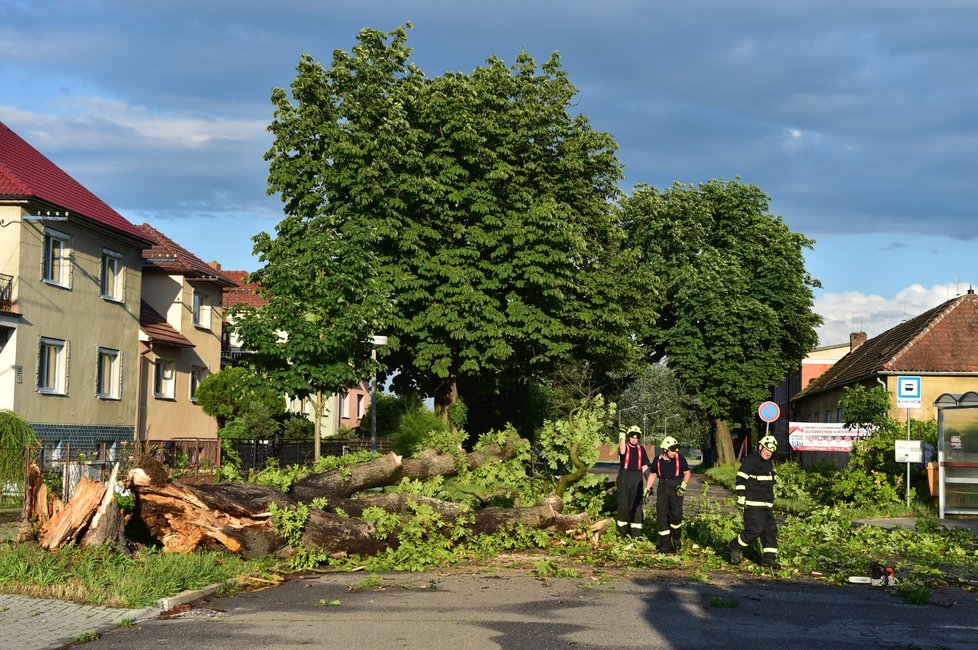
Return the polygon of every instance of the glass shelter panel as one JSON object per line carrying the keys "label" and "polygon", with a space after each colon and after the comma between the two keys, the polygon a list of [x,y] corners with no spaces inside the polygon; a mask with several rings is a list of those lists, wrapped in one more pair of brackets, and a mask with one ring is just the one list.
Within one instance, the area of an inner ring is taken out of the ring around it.
{"label": "glass shelter panel", "polygon": [[941,493],[941,513],[978,514],[978,408],[973,407],[939,408],[939,431],[938,450],[942,488]]}

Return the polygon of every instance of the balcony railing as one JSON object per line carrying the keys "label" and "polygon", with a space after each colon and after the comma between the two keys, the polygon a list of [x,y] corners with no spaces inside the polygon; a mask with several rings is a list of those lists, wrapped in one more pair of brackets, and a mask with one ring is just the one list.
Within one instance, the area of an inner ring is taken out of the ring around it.
{"label": "balcony railing", "polygon": [[10,311],[13,306],[13,277],[5,274],[0,274],[0,311]]}

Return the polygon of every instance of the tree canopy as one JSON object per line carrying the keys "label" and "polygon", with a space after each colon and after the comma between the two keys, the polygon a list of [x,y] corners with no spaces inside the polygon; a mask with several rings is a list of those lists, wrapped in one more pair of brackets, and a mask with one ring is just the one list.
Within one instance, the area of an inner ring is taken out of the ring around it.
{"label": "tree canopy", "polygon": [[820,285],[805,269],[803,250],[812,246],[812,240],[791,231],[778,216],[769,213],[769,199],[758,187],[736,181],[711,180],[698,185],[676,184],[663,191],[642,185],[622,203],[622,217],[633,243],[642,250],[644,264],[663,282],[662,307],[658,320],[650,320],[641,335],[653,360],[665,359],[686,388],[703,403],[713,428],[720,464],[734,461],[728,421],[752,422],[755,408],[770,395],[770,389],[814,347],[821,318],[813,311],[813,289]]}
{"label": "tree canopy", "polygon": [[[650,317],[649,283],[638,266],[610,205],[617,197],[621,168],[612,136],[595,130],[584,115],[571,115],[576,92],[554,54],[540,68],[524,51],[510,67],[494,56],[470,73],[451,72],[429,79],[409,59],[406,28],[387,33],[364,28],[351,52],[336,50],[329,69],[303,55],[289,94],[283,89],[274,90],[275,119],[269,128],[275,139],[265,158],[270,162],[269,191],[280,194],[289,216],[279,230],[277,248],[302,250],[301,265],[291,251],[272,260],[270,238],[259,241],[267,264],[260,277],[283,276],[275,290],[305,296],[309,266],[324,269],[350,250],[349,238],[360,240],[362,254],[373,256],[360,274],[376,280],[371,289],[390,298],[390,316],[381,322],[363,317],[363,332],[388,334],[387,367],[395,372],[394,390],[417,390],[434,397],[436,410],[444,419],[459,396],[460,379],[474,390],[492,390],[504,379],[536,377],[574,359],[586,359],[606,368],[636,361],[640,351],[632,335],[635,320]],[[363,288],[345,297],[345,310],[377,299]],[[335,289],[317,292],[316,302],[336,304],[340,296]],[[303,313],[292,313],[286,320],[303,319]],[[346,339],[337,342],[352,352]]]}

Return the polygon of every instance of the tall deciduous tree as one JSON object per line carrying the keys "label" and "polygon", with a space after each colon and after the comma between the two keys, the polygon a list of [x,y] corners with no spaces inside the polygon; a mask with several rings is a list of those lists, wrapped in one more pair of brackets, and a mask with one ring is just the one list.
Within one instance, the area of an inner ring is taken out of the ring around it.
{"label": "tall deciduous tree", "polygon": [[644,262],[664,284],[661,316],[642,333],[655,359],[665,358],[685,387],[703,402],[711,425],[719,464],[735,461],[728,425],[730,420],[751,421],[756,408],[789,370],[796,367],[817,342],[816,328],[822,320],[813,310],[813,288],[820,286],[805,268],[803,250],[812,246],[813,241],[790,230],[778,216],[769,213],[769,199],[758,187],[734,181],[713,180],[697,185],[676,184],[663,191],[642,185],[622,203],[623,218],[634,244],[643,250]]}
{"label": "tall deciduous tree", "polygon": [[288,217],[279,224],[275,239],[263,232],[255,237],[255,251],[265,265],[249,277],[268,302],[258,309],[242,305],[235,308],[232,320],[245,348],[254,352],[246,361],[275,388],[290,396],[310,401],[315,413],[314,456],[319,459],[322,420],[329,397],[343,388],[357,385],[367,379],[375,369],[370,358],[371,334],[380,328],[388,312],[388,295],[375,270],[377,262],[371,250],[372,237],[369,230],[342,232],[322,216],[301,217],[296,215]]}
{"label": "tall deciduous tree", "polygon": [[[574,358],[588,359],[609,367],[628,361],[636,352],[631,319],[647,315],[648,292],[611,208],[621,173],[611,136],[595,131],[584,116],[570,114],[576,92],[554,54],[541,68],[524,52],[511,68],[495,57],[468,74],[452,73],[429,79],[409,61],[405,28],[388,33],[363,29],[351,53],[336,51],[328,70],[306,55],[301,59],[290,97],[281,88],[273,94],[277,117],[270,128],[276,139],[266,156],[270,163],[269,189],[282,195],[288,213],[305,229],[321,222],[339,233],[370,232],[370,251],[377,256],[373,269],[391,291],[395,308],[382,333],[389,336],[388,367],[397,371],[394,388],[418,390],[434,397],[436,412],[446,420],[461,385],[495,385],[501,378],[534,377]],[[338,238],[310,253],[310,264],[334,257]]]}

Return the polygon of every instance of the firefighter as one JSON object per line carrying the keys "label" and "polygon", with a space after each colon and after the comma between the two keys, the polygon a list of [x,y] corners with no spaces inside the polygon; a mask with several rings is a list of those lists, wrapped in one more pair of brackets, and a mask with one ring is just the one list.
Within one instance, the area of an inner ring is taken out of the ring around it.
{"label": "firefighter", "polygon": [[766,435],[759,441],[756,452],[752,453],[743,461],[737,474],[736,493],[738,506],[743,507],[743,532],[729,542],[731,563],[738,564],[742,561],[743,550],[759,537],[761,538],[762,565],[773,568],[780,568],[777,558],[777,524],[773,515],[775,474],[773,468],[772,457],[777,448],[777,441],[774,436]]}
{"label": "firefighter", "polygon": [[639,443],[640,428],[632,425],[627,431],[619,434],[619,469],[616,481],[617,493],[617,514],[616,523],[619,534],[635,537],[642,537],[645,476],[651,462],[646,451]]}
{"label": "firefighter", "polygon": [[687,459],[678,453],[678,440],[667,435],[661,442],[662,451],[651,464],[649,476],[647,480],[647,491],[654,492],[655,482],[659,484],[658,496],[656,502],[659,548],[662,553],[678,552],[681,548],[683,505],[683,499],[691,474]]}

